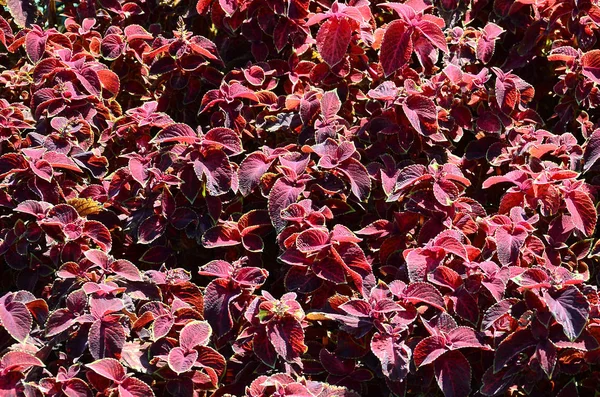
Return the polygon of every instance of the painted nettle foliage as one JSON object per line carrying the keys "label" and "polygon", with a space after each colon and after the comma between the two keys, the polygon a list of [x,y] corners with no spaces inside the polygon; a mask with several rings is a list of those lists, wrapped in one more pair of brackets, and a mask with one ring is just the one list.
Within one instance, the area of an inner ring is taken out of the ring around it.
{"label": "painted nettle foliage", "polygon": [[344,2],[325,0],[0,0],[0,397],[175,397],[542,396],[564,397],[600,395],[600,246],[597,228],[600,192],[600,0],[348,0]]}

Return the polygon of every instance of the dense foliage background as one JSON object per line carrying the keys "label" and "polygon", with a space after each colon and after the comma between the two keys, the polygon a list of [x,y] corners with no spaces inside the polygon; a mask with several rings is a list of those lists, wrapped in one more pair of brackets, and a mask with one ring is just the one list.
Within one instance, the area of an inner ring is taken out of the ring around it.
{"label": "dense foliage background", "polygon": [[600,179],[600,44],[600,9],[597,0],[414,0],[392,3],[363,0],[331,3],[327,0],[86,0],[64,1],[0,0],[0,313],[0,396],[293,396],[297,397],[419,395],[593,396],[600,394],[600,320],[597,270],[600,247],[596,233]]}

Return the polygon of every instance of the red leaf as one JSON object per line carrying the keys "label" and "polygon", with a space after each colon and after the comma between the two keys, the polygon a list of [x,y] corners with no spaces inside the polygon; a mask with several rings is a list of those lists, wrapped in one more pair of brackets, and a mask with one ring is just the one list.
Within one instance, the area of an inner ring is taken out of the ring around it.
{"label": "red leaf", "polygon": [[592,50],[585,53],[581,58],[582,74],[590,79],[595,83],[600,84],[600,50]]}
{"label": "red leaf", "polygon": [[111,94],[110,97],[115,97],[118,95],[120,88],[120,80],[116,73],[108,69],[101,69],[96,71],[97,74],[103,89],[104,89]]}
{"label": "red leaf", "polygon": [[490,111],[486,111],[480,115],[480,116],[477,120],[477,128],[478,128],[486,132],[498,133],[501,132],[502,126],[500,119],[494,113]]}
{"label": "red leaf", "polygon": [[426,303],[441,310],[445,310],[445,302],[440,292],[431,284],[423,282],[416,282],[410,284],[403,293],[403,299],[408,302],[413,303]]}
{"label": "red leaf", "polygon": [[239,185],[239,189],[243,196],[246,196],[252,192],[260,183],[261,178],[268,170],[273,162],[273,160],[269,160],[266,155],[261,152],[254,152],[246,157],[241,163],[238,171]]}
{"label": "red leaf", "polygon": [[597,221],[598,215],[595,208],[594,203],[591,198],[586,192],[579,190],[574,190],[565,195],[564,200],[566,206],[571,216],[572,221],[575,227],[587,236],[591,236],[595,229]]}
{"label": "red leaf", "polygon": [[163,216],[159,215],[152,215],[143,221],[140,225],[138,229],[138,239],[141,244],[148,244],[152,242],[161,236],[164,232],[167,226],[167,221]]}
{"label": "red leaf", "polygon": [[83,233],[88,237],[94,241],[101,249],[107,252],[111,251],[112,243],[112,238],[110,233],[106,226],[101,223],[97,221],[86,221],[84,226]]}
{"label": "red leaf", "polygon": [[384,34],[381,45],[380,56],[380,61],[386,78],[409,62],[413,51],[412,34],[412,30],[408,28],[405,22],[401,20],[395,20],[389,24]]}
{"label": "red leaf", "polygon": [[282,357],[287,361],[291,361],[298,357],[306,351],[307,347],[304,343],[304,332],[301,324],[292,317],[286,317],[286,318],[277,322],[269,324],[267,334],[268,337],[277,354]]}
{"label": "red leaf", "polygon": [[446,338],[434,335],[421,340],[414,349],[413,356],[414,361],[417,368],[434,362],[439,357],[448,351],[446,347]]}
{"label": "red leaf", "polygon": [[296,246],[299,251],[303,253],[309,253],[321,250],[329,245],[329,233],[325,230],[321,229],[313,228],[304,231],[297,236],[296,241]]}
{"label": "red leaf", "polygon": [[430,99],[422,95],[414,94],[408,97],[402,105],[404,113],[415,130],[421,134],[427,136],[437,132],[438,127],[437,110],[434,102]]}
{"label": "red leaf", "polygon": [[496,350],[494,361],[494,372],[498,372],[514,357],[524,350],[530,347],[535,346],[537,342],[529,329],[522,329],[511,334],[502,341]]}
{"label": "red leaf", "polygon": [[352,37],[352,26],[347,18],[332,17],[327,20],[320,28],[316,37],[317,49],[325,62],[331,67],[337,65],[343,58],[345,56]]}

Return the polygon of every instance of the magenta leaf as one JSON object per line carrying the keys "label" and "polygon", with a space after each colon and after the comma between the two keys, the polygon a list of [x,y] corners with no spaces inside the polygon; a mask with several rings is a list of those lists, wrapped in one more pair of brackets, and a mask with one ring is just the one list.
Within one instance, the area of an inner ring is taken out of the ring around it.
{"label": "magenta leaf", "polygon": [[471,392],[471,381],[472,375],[471,370],[471,366],[468,361],[460,351],[451,351],[436,360],[434,367],[436,380],[439,387],[443,392],[445,397],[468,397]]}
{"label": "magenta leaf", "polygon": [[7,0],[5,4],[7,7],[16,24],[20,27],[30,27],[32,23],[34,23],[37,16],[37,8],[35,2],[31,0]]}
{"label": "magenta leaf", "polygon": [[115,357],[119,357],[126,339],[126,335],[125,330],[118,320],[118,318],[112,317],[108,317],[105,319],[100,319],[95,321],[90,328],[88,339],[89,351],[95,359]]}
{"label": "magenta leaf", "polygon": [[531,347],[536,345],[537,342],[528,328],[516,331],[503,340],[496,349],[494,361],[494,373],[499,372],[510,360],[521,352]]}
{"label": "magenta leaf", "polygon": [[411,350],[404,342],[396,341],[391,336],[378,333],[376,333],[371,340],[371,349],[380,361],[383,374],[393,381],[403,381],[406,377],[408,375],[411,356]]}
{"label": "magenta leaf", "polygon": [[544,299],[550,311],[557,322],[562,325],[564,334],[572,341],[576,340],[585,328],[588,318],[590,310],[590,306],[585,296],[574,286],[569,286],[556,293],[544,292]]}
{"label": "magenta leaf", "polygon": [[549,379],[551,378],[558,359],[558,353],[556,348],[553,343],[549,340],[542,340],[537,344],[536,351],[536,357],[541,367]]}
{"label": "magenta leaf", "polygon": [[281,211],[288,207],[291,204],[296,202],[299,196],[304,190],[304,186],[300,184],[289,182],[281,177],[275,183],[269,194],[268,204],[269,214],[274,227],[277,231],[281,231],[285,226],[287,222],[281,218]]}
{"label": "magenta leaf", "polygon": [[505,265],[514,264],[518,257],[521,249],[528,235],[527,231],[523,228],[518,226],[511,230],[509,227],[499,227],[496,231],[495,235],[497,244],[498,258],[501,264]]}
{"label": "magenta leaf", "polygon": [[593,166],[597,163],[600,158],[600,129],[596,129],[588,139],[585,148],[583,157],[584,163],[583,170],[587,171]]}
{"label": "magenta leaf", "polygon": [[33,319],[29,310],[25,304],[15,300],[14,295],[9,293],[0,298],[0,321],[5,330],[15,339],[20,342],[25,341],[32,329]]}
{"label": "magenta leaf", "polygon": [[167,143],[171,142],[184,143],[194,143],[199,139],[197,134],[195,133],[193,129],[186,124],[177,123],[169,126],[161,130],[153,140],[157,143]]}

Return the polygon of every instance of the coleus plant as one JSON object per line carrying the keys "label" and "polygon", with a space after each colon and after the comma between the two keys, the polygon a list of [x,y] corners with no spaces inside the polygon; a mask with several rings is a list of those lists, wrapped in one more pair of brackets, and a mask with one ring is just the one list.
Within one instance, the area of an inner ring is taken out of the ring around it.
{"label": "coleus plant", "polygon": [[8,0],[0,5],[0,396],[274,396],[439,395],[465,397],[470,395],[591,396],[600,393],[600,319],[597,266],[600,250],[597,228],[600,175],[600,47],[600,5],[597,0],[540,1],[430,0],[367,1],[251,0],[147,1],[143,0],[51,1]]}

